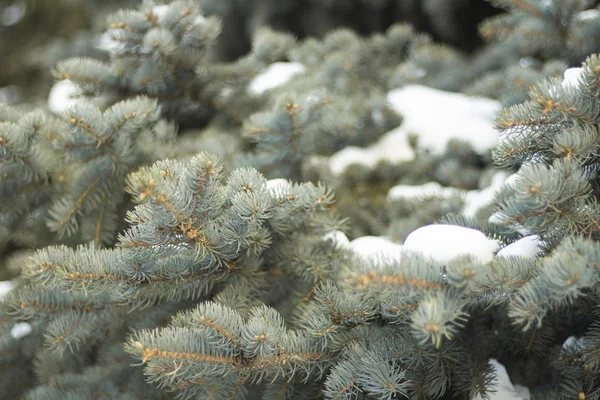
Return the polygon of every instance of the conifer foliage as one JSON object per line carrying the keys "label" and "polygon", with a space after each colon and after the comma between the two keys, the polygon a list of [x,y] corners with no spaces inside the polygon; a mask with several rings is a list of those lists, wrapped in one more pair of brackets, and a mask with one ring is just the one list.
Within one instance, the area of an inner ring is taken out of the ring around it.
{"label": "conifer foliage", "polygon": [[[325,187],[308,184],[296,185],[280,181],[275,188],[270,189],[265,178],[253,169],[237,169],[225,181],[219,160],[202,153],[186,163],[164,160],[128,176],[128,190],[140,204],[127,217],[132,226],[121,235],[116,249],[105,249],[83,246],[76,249],[60,246],[39,250],[23,268],[24,285],[12,292],[3,306],[4,318],[11,314],[13,321],[27,321],[35,327],[32,335],[45,343],[46,350],[39,354],[33,367],[36,374],[47,376],[47,387],[37,389],[32,398],[43,393],[86,393],[88,380],[101,385],[101,377],[95,375],[96,368],[85,355],[91,352],[104,356],[109,347],[114,353],[116,341],[123,341],[133,331],[156,326],[166,316],[212,294],[238,309],[221,313],[223,305],[208,303],[202,306],[206,309],[206,337],[187,326],[189,318],[182,315],[175,319],[182,328],[153,334],[170,352],[163,362],[175,351],[187,353],[194,362],[202,362],[202,348],[211,365],[243,356],[234,352],[245,341],[259,356],[278,349],[270,335],[266,347],[252,338],[263,335],[260,322],[280,321],[271,327],[274,336],[283,329],[281,317],[275,318],[274,310],[263,307],[246,311],[256,320],[245,330],[242,325],[240,311],[245,315],[243,303],[251,305],[265,300],[271,290],[268,284],[274,274],[288,277],[285,264],[296,261],[298,278],[306,284],[306,297],[316,285],[334,272],[333,266],[340,251],[331,242],[315,241],[327,229],[340,227],[341,222],[326,211],[333,198]],[[120,357],[105,359],[104,368],[126,375],[136,375]],[[212,374],[230,378],[208,382],[207,391],[231,389],[227,381],[235,376],[217,368]],[[71,389],[60,389],[62,372],[76,373],[83,368],[81,382]],[[194,385],[186,368],[172,379],[199,392],[203,385]],[[286,249],[297,245],[312,255],[295,260]],[[3,342],[2,354],[9,355],[19,351],[11,340]],[[125,386],[132,377],[123,379],[117,390],[137,397],[136,391]],[[238,347],[227,349],[225,339],[232,341]],[[8,334],[15,322],[4,325],[4,333]],[[23,368],[23,364],[9,364],[5,368]],[[289,352],[307,351],[289,345]],[[286,295],[273,293],[278,299]]]}
{"label": "conifer foliage", "polygon": [[508,45],[516,45],[527,55],[541,54],[546,57],[559,58],[566,58],[572,62],[581,60],[590,54],[599,51],[597,39],[600,34],[598,29],[599,11],[590,8],[594,2],[586,0],[578,1],[505,0],[491,0],[492,4],[505,8],[509,12],[486,20],[480,28],[483,35],[488,39],[500,40]]}
{"label": "conifer foliage", "polygon": [[99,245],[112,242],[121,217],[118,211],[123,201],[125,176],[139,165],[155,159],[153,143],[167,139],[171,130],[161,118],[160,109],[155,101],[145,96],[117,103],[104,111],[89,103],[80,103],[68,109],[62,117],[58,118],[37,111],[25,113],[4,106],[2,110],[3,120],[0,124],[2,157],[0,164],[0,170],[3,175],[2,192],[5,203],[2,212],[4,222],[3,231],[9,240],[36,246],[52,243],[53,237],[43,228],[46,226],[61,237],[81,232],[79,242],[93,240]]}
{"label": "conifer foliage", "polygon": [[[493,2],[509,11],[484,23],[481,31],[498,40],[471,58],[399,23],[365,38],[346,28],[303,40],[265,28],[255,30],[249,53],[231,62],[220,60],[212,50],[222,31],[221,20],[206,16],[197,1],[177,0],[168,4],[145,0],[137,9],[119,11],[109,16],[110,54],[108,62],[76,57],[57,64],[54,74],[76,86],[80,100],[59,115],[0,106],[0,245],[27,251],[11,291],[0,299],[0,397],[31,399],[400,399],[487,398],[498,388],[498,362],[507,367],[509,378],[536,399],[600,399],[600,315],[598,311],[600,271],[600,160],[600,56],[588,54],[597,50],[600,19],[591,2],[574,0],[510,0]],[[389,89],[417,82],[449,90],[492,93],[509,106],[495,116],[500,139],[492,154],[475,154],[469,143],[450,141],[445,151],[433,154],[418,146],[418,132],[404,132],[415,157],[399,164],[356,165],[336,175],[327,166],[328,155],[350,146],[369,146],[403,122],[385,100]],[[438,240],[410,245],[410,231],[435,221],[471,232],[495,249],[450,256]],[[492,179],[490,163],[515,172],[484,206],[464,212],[481,180]],[[403,250],[375,256],[359,252],[347,232],[390,234]],[[385,199],[385,193],[371,193],[366,206],[361,195],[395,183],[426,185],[434,196]],[[282,85],[256,89],[254,79],[273,65],[294,66],[295,74]],[[541,244],[531,256],[514,249],[533,238]],[[352,228],[340,212],[350,209],[359,225]],[[331,187],[337,185],[343,198],[336,204]],[[564,70],[585,57],[582,67]],[[532,39],[541,35],[546,39],[532,47]]]}
{"label": "conifer foliage", "polygon": [[189,1],[176,1],[167,6],[148,2],[142,4],[138,10],[124,10],[109,16],[110,37],[115,43],[113,47],[111,62],[106,63],[87,58],[78,58],[66,60],[56,66],[56,78],[71,80],[80,87],[85,95],[103,95],[108,97],[107,102],[114,102],[121,98],[143,94],[159,98],[167,108],[198,112],[201,101],[198,97],[198,89],[189,84],[194,82],[195,71],[209,47],[220,33],[220,24],[217,18],[204,18],[198,11],[198,7]]}
{"label": "conifer foliage", "polygon": [[600,65],[598,55],[589,57],[581,68],[576,68],[566,71],[564,80],[550,79],[536,86],[530,93],[530,98],[527,102],[506,109],[497,116],[497,127],[503,131],[503,136],[493,155],[498,165],[521,168],[510,195],[506,196],[496,217],[503,222],[527,229],[551,242],[560,240],[565,233],[585,236],[597,239],[599,231],[598,220],[600,211],[597,204],[597,188],[595,181],[598,171],[598,139],[597,128],[600,99],[598,88]]}

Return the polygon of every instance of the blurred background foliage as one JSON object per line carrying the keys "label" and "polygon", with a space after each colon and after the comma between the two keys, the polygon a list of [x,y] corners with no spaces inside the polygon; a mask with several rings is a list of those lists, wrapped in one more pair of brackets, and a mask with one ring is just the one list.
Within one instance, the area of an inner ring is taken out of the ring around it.
{"label": "blurred background foliage", "polygon": [[[484,0],[250,0],[198,0],[206,14],[218,16],[223,19],[224,30],[219,39],[216,55],[222,61],[233,60],[249,52],[253,33],[260,27],[269,26],[274,29],[290,32],[299,38],[310,36],[321,37],[334,28],[347,27],[362,35],[383,31],[395,22],[409,22],[419,31],[430,33],[435,40],[447,43],[466,52],[476,51],[483,43],[476,30],[482,20],[501,12]],[[0,56],[2,63],[0,70],[0,103],[44,102],[52,83],[51,70],[59,60],[75,56],[90,56],[100,60],[108,56],[102,50],[106,16],[120,8],[134,7],[139,2],[130,0],[2,0],[0,4]]]}

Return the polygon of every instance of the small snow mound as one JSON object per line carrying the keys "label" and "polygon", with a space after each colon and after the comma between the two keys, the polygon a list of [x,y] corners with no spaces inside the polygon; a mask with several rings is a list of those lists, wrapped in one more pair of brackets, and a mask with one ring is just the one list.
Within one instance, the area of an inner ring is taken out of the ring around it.
{"label": "small snow mound", "polygon": [[333,231],[326,233],[328,234],[323,235],[323,239],[326,240],[330,240],[335,244],[341,247],[348,248],[350,248],[350,242],[347,236],[342,232],[338,230]]}
{"label": "small snow mound", "polygon": [[419,228],[408,235],[404,243],[403,250],[408,251],[421,253],[425,256],[431,257],[437,262],[445,264],[457,257],[463,255],[470,255],[481,262],[486,263],[492,260],[494,256],[494,252],[498,250],[499,244],[496,240],[489,239],[481,232],[477,230],[460,226],[437,224],[433,224]]}
{"label": "small snow mound", "polygon": [[78,101],[75,97],[81,94],[79,89],[72,81],[68,80],[57,81],[51,89],[49,95],[48,104],[49,110],[56,114],[61,114],[64,110],[73,105]]}
{"label": "small snow mound", "polygon": [[579,81],[582,76],[584,72],[582,68],[578,67],[579,68],[570,68],[566,70],[563,74],[563,78],[562,85],[565,88],[571,87],[575,87],[579,85]]}
{"label": "small snow mound", "polygon": [[467,217],[475,217],[476,213],[482,208],[492,203],[495,196],[499,189],[503,186],[506,181],[508,174],[503,171],[499,171],[492,178],[490,186],[487,187],[481,190],[475,190],[467,192],[465,199],[465,204],[461,213]]}
{"label": "small snow mound", "polygon": [[10,281],[0,281],[0,301],[4,301],[3,300],[10,291],[14,288],[15,284],[14,282]]}
{"label": "small snow mound", "polygon": [[583,347],[585,347],[585,341],[583,337],[577,338],[579,337],[573,336],[569,336],[565,341],[562,346],[564,350],[565,349],[572,346]]}
{"label": "small snow mound", "polygon": [[506,258],[513,256],[519,256],[521,257],[535,259],[541,251],[541,246],[543,243],[537,235],[529,235],[501,249],[496,255],[497,257]]}
{"label": "small snow mound", "polygon": [[365,236],[353,240],[349,244],[349,248],[353,251],[356,256],[361,258],[366,261],[372,263],[376,266],[383,261],[399,261],[401,258],[402,246],[384,237],[369,236]]}
{"label": "small snow mound", "polygon": [[[490,359],[489,364],[494,368],[495,375],[492,385],[493,384],[497,392],[489,394],[488,400],[529,400],[531,396],[528,388],[520,385],[513,385],[507,372],[506,368],[495,359]],[[477,396],[475,400],[482,400],[482,396]]]}
{"label": "small snow mound", "polygon": [[498,171],[492,178],[489,186],[481,190],[464,191],[449,187],[445,187],[436,182],[431,182],[421,185],[398,185],[393,187],[388,191],[387,200],[390,202],[402,199],[413,200],[425,197],[436,197],[446,199],[458,195],[462,195],[464,199],[464,204],[462,214],[468,217],[475,217],[476,213],[482,208],[492,203],[495,196],[498,191],[506,182],[508,175],[505,171]]}
{"label": "small snow mound", "polygon": [[30,324],[25,322],[21,322],[14,325],[11,330],[11,337],[15,339],[19,339],[24,337],[28,335],[32,332],[32,328]]}
{"label": "small snow mound", "polygon": [[354,146],[349,146],[337,152],[330,157],[329,162],[329,168],[334,175],[342,174],[349,165],[354,164],[358,164],[373,167],[376,163],[376,158],[372,156],[368,150]]}
{"label": "small snow mound", "polygon": [[397,185],[393,187],[388,191],[387,200],[391,202],[397,200],[403,199],[410,200],[416,200],[425,197],[437,197],[445,199],[451,197],[460,193],[460,192],[453,188],[445,187],[436,182],[430,182],[422,185]]}
{"label": "small snow mound", "polygon": [[596,19],[600,17],[600,12],[596,9],[591,9],[580,12],[575,18],[579,21],[587,21]]}
{"label": "small snow mound", "polygon": [[388,102],[392,108],[404,117],[402,127],[405,131],[417,134],[419,146],[437,153],[441,153],[445,150],[447,142],[453,138],[459,139],[469,142],[476,152],[483,154],[496,145],[498,138],[498,134],[493,125],[495,116],[502,107],[500,102],[485,98],[471,97],[457,93],[452,93],[418,85],[409,85],[389,92],[387,98]]}
{"label": "small snow mound", "polygon": [[303,64],[295,62],[277,62],[272,64],[271,64],[260,74],[255,77],[249,84],[248,89],[249,94],[258,95],[263,93],[269,90],[284,84],[290,80],[295,75],[305,71],[305,68]]}
{"label": "small snow mound", "polygon": [[379,161],[387,161],[393,163],[398,163],[413,160],[415,155],[413,150],[409,145],[407,131],[401,127],[397,127],[383,135],[377,142],[366,148],[351,146],[345,148],[332,155],[329,160],[329,168],[334,175],[340,175],[350,164],[358,164],[373,168]]}

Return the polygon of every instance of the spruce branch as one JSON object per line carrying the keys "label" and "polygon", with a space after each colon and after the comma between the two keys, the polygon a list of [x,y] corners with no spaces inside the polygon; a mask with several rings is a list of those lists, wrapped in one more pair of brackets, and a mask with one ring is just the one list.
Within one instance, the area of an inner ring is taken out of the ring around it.
{"label": "spruce branch", "polygon": [[111,104],[123,98],[146,95],[160,100],[166,112],[186,112],[211,109],[212,105],[208,103],[202,98],[196,77],[196,66],[206,57],[207,52],[221,32],[221,24],[217,18],[203,16],[197,4],[189,0],[173,1],[167,5],[156,2],[144,2],[135,10],[122,10],[109,16],[107,23],[109,37],[118,43],[111,51],[111,61],[106,63],[87,58],[74,58],[63,61],[56,66],[54,74],[57,79],[63,80],[68,79],[77,85],[85,97],[103,97],[100,103]]}
{"label": "spruce branch", "polygon": [[480,27],[480,31],[486,39],[499,41],[508,46],[513,43],[519,48],[523,55],[534,55],[541,54],[545,56],[557,58],[565,58],[571,61],[580,62],[585,56],[598,51],[593,39],[589,41],[589,36],[597,34],[594,27],[598,20],[598,16],[590,16],[582,17],[584,11],[588,10],[593,4],[589,1],[568,1],[554,0],[545,2],[525,0],[490,0],[493,5],[506,9],[508,13],[493,17],[483,22]]}
{"label": "spruce branch", "polygon": [[576,73],[576,78],[568,82],[551,79],[541,83],[530,90],[530,101],[505,109],[497,116],[497,127],[503,131],[501,139],[493,155],[497,164],[504,166],[521,166],[518,177],[510,189],[509,195],[504,197],[499,212],[495,214],[496,222],[522,227],[542,236],[555,246],[562,236],[561,232],[594,237],[598,236],[598,208],[593,182],[597,172],[596,157],[598,142],[597,128],[598,110],[598,90],[595,84],[598,79],[598,56],[590,56]]}
{"label": "spruce branch", "polygon": [[20,219],[36,221],[48,227],[50,231],[59,234],[52,240],[43,229],[33,237],[43,244],[47,244],[80,231],[83,235],[81,241],[94,240],[97,245],[107,244],[113,241],[123,201],[122,185],[126,175],[140,164],[154,159],[155,155],[143,147],[147,135],[159,140],[165,125],[160,122],[160,110],[156,102],[148,98],[140,97],[117,103],[103,111],[89,103],[81,102],[68,109],[62,117],[56,118],[39,112],[25,113],[11,112],[14,122],[7,121],[1,124],[3,129],[1,146],[5,155],[0,166],[7,179],[2,182],[2,191],[9,207],[5,219],[13,232],[29,229],[28,224],[22,225],[16,223]]}
{"label": "spruce branch", "polygon": [[548,312],[572,303],[587,289],[591,288],[597,280],[597,261],[600,251],[595,242],[578,238],[568,238],[557,247],[551,256],[543,260],[535,277],[520,289],[509,310],[509,315],[514,323],[526,330],[535,327],[539,328]]}

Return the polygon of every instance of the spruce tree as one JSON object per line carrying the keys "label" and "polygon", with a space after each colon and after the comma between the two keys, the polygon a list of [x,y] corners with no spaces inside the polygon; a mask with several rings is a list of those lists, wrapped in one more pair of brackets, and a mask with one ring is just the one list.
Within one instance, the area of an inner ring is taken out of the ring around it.
{"label": "spruce tree", "polygon": [[[492,2],[508,11],[485,22],[481,29],[492,42],[469,55],[405,24],[389,24],[365,14],[365,25],[337,29],[351,3],[309,2],[304,15],[324,15],[323,10],[341,10],[340,16],[322,21],[322,37],[298,38],[282,29],[293,3],[262,1],[251,11],[246,1],[176,1],[166,3],[151,1],[108,15],[109,47],[103,56],[68,58],[52,69],[58,82],[69,85],[79,99],[56,115],[30,106],[0,107],[1,272],[13,277],[14,287],[0,302],[0,397],[32,399],[193,399],[398,399],[486,398],[498,390],[499,363],[506,367],[509,379],[535,399],[592,399],[600,397],[598,300],[600,213],[598,202],[598,127],[600,115],[600,60],[596,49],[600,22],[591,2],[569,0]],[[451,139],[444,150],[434,154],[419,145],[419,131],[407,137],[415,158],[399,163],[355,164],[338,174],[327,167],[327,157],[349,146],[370,146],[403,122],[385,99],[390,89],[416,84],[495,97],[508,106],[495,117],[500,140],[491,154],[476,153],[470,143]],[[498,179],[491,162],[510,176],[487,205],[465,212],[472,193]],[[359,252],[350,240],[374,234],[403,250],[372,256]],[[294,74],[283,84],[257,88],[255,79],[275,67],[294,68]],[[387,190],[396,184],[435,187],[432,195],[394,198]],[[417,241],[421,229],[469,233],[473,243],[460,243],[450,237]],[[243,34],[232,24],[241,9],[249,22],[282,20],[272,28],[254,26]],[[431,16],[442,9],[438,0],[411,1]],[[364,1],[359,8],[365,12],[393,8],[387,1]],[[451,37],[461,30],[440,19],[434,34]],[[514,249],[534,241],[540,244],[528,253]],[[463,255],[446,247],[475,247]],[[232,35],[240,39],[239,47],[230,43]]]}

